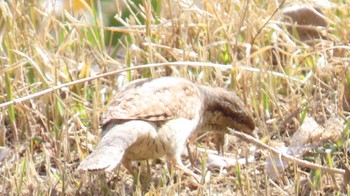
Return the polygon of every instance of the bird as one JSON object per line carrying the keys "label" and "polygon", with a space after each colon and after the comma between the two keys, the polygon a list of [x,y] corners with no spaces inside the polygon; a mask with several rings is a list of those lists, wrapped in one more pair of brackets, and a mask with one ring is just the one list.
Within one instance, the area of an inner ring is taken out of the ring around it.
{"label": "bird", "polygon": [[101,171],[112,172],[117,166],[121,164],[133,175],[135,174],[132,165],[132,161],[137,161],[161,158],[165,156],[168,163],[172,164],[186,174],[196,177],[196,174],[184,166],[181,159],[181,154],[189,137],[196,132],[215,131],[222,134],[229,127],[249,134],[253,133],[255,126],[251,112],[247,108],[241,98],[234,92],[218,87],[211,87],[194,83],[189,80],[179,77],[162,77],[154,79],[143,79],[132,82],[117,93],[111,100],[107,108],[101,116],[102,137],[95,150],[82,161],[76,170],[83,171]]}

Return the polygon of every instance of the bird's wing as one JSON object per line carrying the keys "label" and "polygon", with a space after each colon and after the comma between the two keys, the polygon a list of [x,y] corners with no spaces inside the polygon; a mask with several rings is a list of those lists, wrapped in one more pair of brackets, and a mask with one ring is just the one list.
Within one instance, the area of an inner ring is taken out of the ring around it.
{"label": "bird's wing", "polygon": [[102,124],[105,124],[112,120],[130,120],[137,119],[151,121],[167,120],[181,117],[184,118],[193,119],[197,113],[201,110],[202,102],[199,90],[193,83],[187,80],[180,78],[165,77],[165,78],[146,80],[129,86],[117,94],[115,98],[111,101],[109,106],[102,116]]}

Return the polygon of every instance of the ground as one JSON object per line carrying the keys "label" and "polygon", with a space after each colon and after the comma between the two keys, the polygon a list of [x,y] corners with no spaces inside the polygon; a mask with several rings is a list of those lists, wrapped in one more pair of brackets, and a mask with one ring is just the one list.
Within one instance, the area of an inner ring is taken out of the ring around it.
{"label": "ground", "polygon": [[[136,180],[122,167],[112,173],[85,173],[76,171],[77,165],[97,146],[100,136],[100,116],[109,100],[124,84],[139,78],[155,78],[169,75],[183,77],[201,84],[224,87],[238,93],[252,113],[257,127],[256,131],[259,141],[273,147],[290,144],[294,133],[299,130],[306,116],[313,118],[318,125],[323,126],[332,117],[342,120],[341,136],[323,142],[318,147],[306,152],[300,158],[309,162],[346,171],[348,164],[348,127],[349,74],[348,70],[350,10],[349,2],[339,1],[317,3],[294,2],[310,7],[318,7],[327,19],[327,26],[311,27],[319,37],[305,40],[286,24],[280,21],[283,17],[282,10],[292,5],[284,1],[223,1],[206,0],[188,4],[177,1],[119,1],[119,7],[106,0],[77,6],[73,9],[50,9],[49,4],[35,1],[19,1],[11,0],[0,3],[0,43],[1,47],[0,70],[0,188],[1,192],[10,195],[36,195],[40,194],[55,195],[143,195],[256,195],[260,194],[269,195],[326,195],[347,194],[346,182],[349,176],[290,164],[277,179],[271,179],[266,171],[266,161],[270,157],[269,150],[257,147],[253,161],[246,164],[236,164],[222,170],[210,170],[206,167],[205,154],[197,152],[196,148],[205,149],[216,149],[209,135],[190,144],[195,161],[194,166],[203,173],[210,171],[210,179],[205,183],[195,185],[188,176],[167,166],[163,159],[149,161],[151,175],[147,175],[147,162],[139,162],[142,173],[140,180]],[[229,135],[224,157],[232,159],[248,157],[248,148],[254,145]],[[182,159],[193,169],[185,151]]]}

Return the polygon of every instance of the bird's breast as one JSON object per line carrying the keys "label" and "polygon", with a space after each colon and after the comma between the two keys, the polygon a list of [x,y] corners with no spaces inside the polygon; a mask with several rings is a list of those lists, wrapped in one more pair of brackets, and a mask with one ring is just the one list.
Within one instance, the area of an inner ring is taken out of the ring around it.
{"label": "bird's breast", "polygon": [[198,119],[177,118],[159,123],[159,122],[153,125],[157,128],[154,131],[145,133],[145,134],[139,136],[136,142],[133,143],[130,147],[126,149],[125,153],[125,157],[131,160],[140,160],[153,159],[160,158],[165,155],[168,156],[173,156],[182,152],[184,146],[188,137],[192,134],[198,124]]}

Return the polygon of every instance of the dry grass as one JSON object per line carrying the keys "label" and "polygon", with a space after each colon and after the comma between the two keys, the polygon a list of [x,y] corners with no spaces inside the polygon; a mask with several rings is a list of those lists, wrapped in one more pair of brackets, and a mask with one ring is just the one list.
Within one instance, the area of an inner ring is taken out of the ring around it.
{"label": "dry grass", "polygon": [[[117,21],[124,26],[107,28],[108,17],[103,17],[104,3],[92,3],[90,11],[77,10],[55,13],[36,1],[11,0],[0,3],[0,55],[0,145],[12,149],[0,165],[0,191],[9,195],[74,194],[90,195],[101,194],[136,194],[163,195],[167,194],[194,195],[237,195],[344,194],[348,193],[342,182],[342,176],[322,173],[316,170],[294,167],[288,168],[281,179],[272,182],[265,173],[265,161],[268,156],[266,150],[258,150],[253,164],[238,165],[222,174],[212,170],[210,181],[198,187],[192,186],[187,177],[177,173],[174,181],[161,160],[151,162],[153,177],[147,180],[142,178],[133,185],[132,177],[122,168],[112,175],[80,173],[75,170],[81,160],[87,156],[99,141],[99,118],[109,97],[125,82],[144,77],[154,78],[169,75],[181,76],[203,84],[226,87],[238,92],[253,113],[260,138],[270,144],[276,142],[287,142],[300,125],[303,116],[307,113],[315,118],[321,125],[330,115],[338,115],[346,120],[348,112],[344,111],[342,103],[345,86],[349,85],[347,74],[350,28],[349,1],[336,1],[337,6],[326,9],[325,14],[332,22],[326,34],[327,40],[318,40],[309,45],[299,41],[288,34],[285,27],[279,26],[277,20],[280,15],[278,3],[269,1],[224,1],[206,0],[195,6],[182,6],[176,1],[142,1],[138,6],[130,1]],[[345,125],[343,137],[335,143],[331,142],[309,154],[306,159],[323,165],[341,168],[348,164],[348,125]],[[231,142],[227,148],[233,156],[240,156],[239,150],[244,151],[246,144],[230,137]],[[97,74],[106,73],[125,68],[131,69],[103,77],[93,77]],[[199,157],[195,165],[204,172],[207,167]],[[132,13],[125,17],[126,9]],[[206,146],[209,141],[197,145]],[[330,149],[330,153],[325,153],[326,149]],[[61,86],[70,82],[74,84]],[[78,82],[89,77],[93,78]]]}

